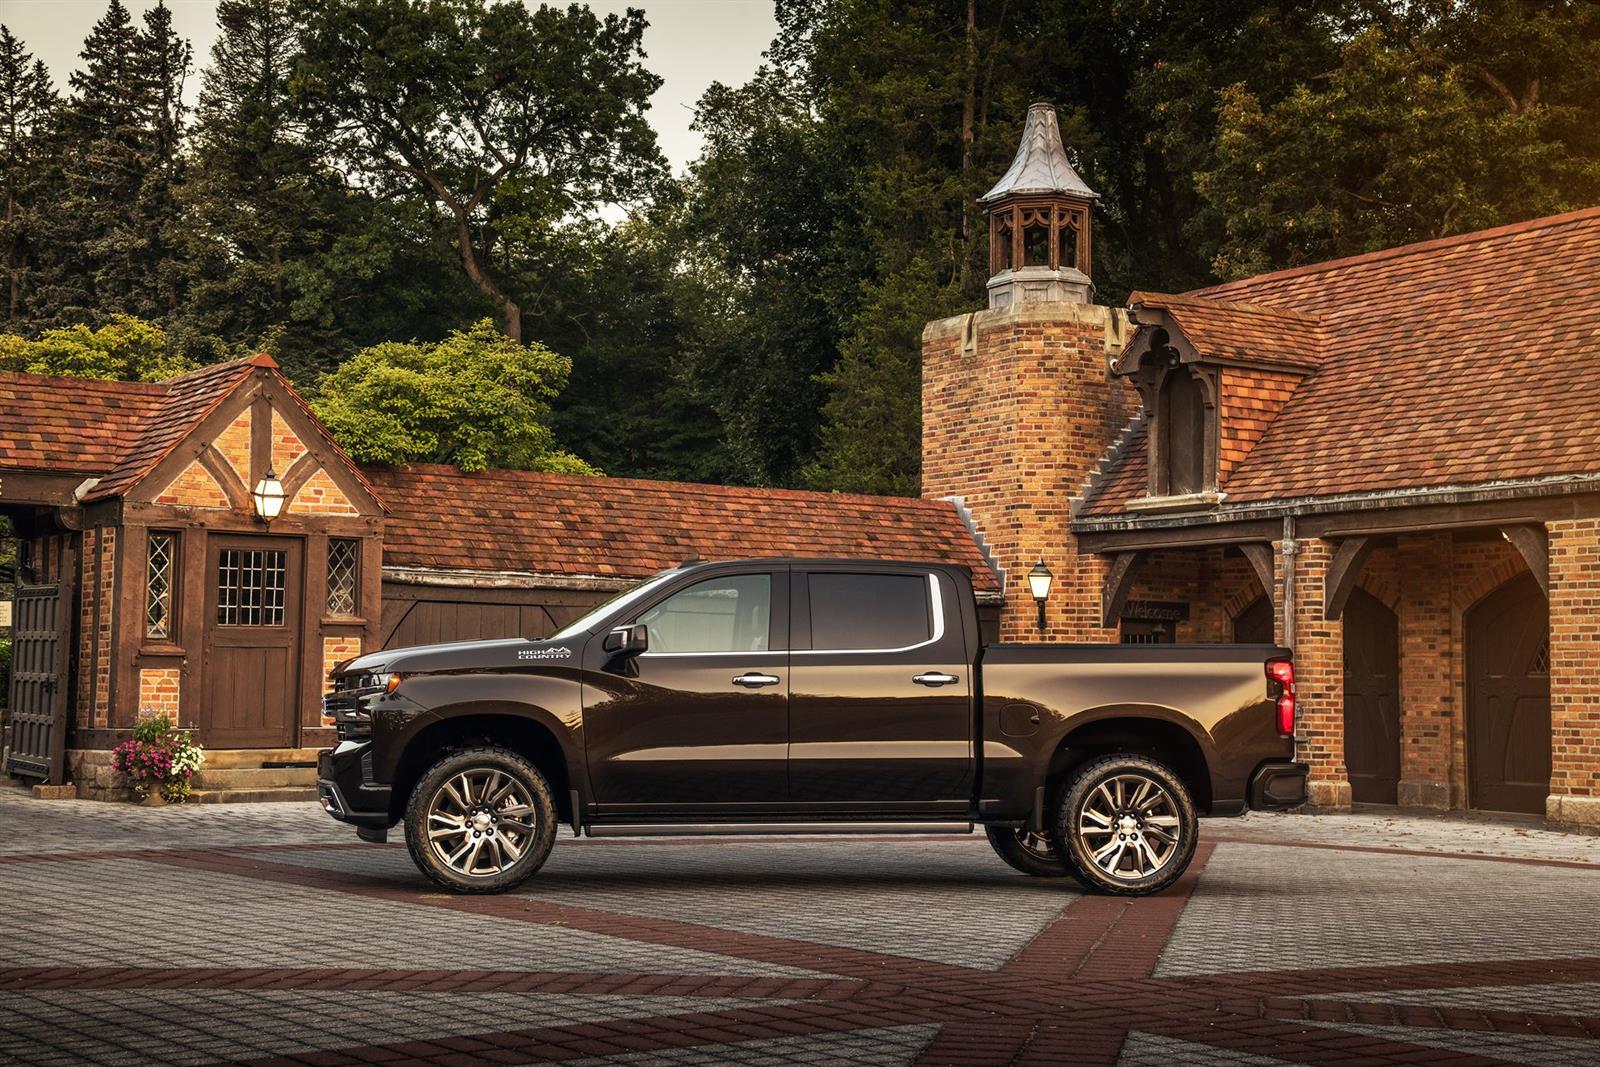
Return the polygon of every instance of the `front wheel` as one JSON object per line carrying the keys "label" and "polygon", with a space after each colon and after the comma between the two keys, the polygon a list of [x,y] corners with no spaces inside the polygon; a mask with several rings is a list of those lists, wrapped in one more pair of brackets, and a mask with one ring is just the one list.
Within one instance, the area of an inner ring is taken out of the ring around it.
{"label": "front wheel", "polygon": [[434,764],[415,785],[406,809],[405,837],[414,862],[435,883],[459,893],[501,893],[523,883],[543,865],[554,844],[557,817],[549,786],[540,771],[521,755],[496,745],[451,752]]}
{"label": "front wheel", "polygon": [[1061,854],[1046,834],[1019,828],[988,826],[986,830],[989,842],[999,857],[1018,872],[1037,877],[1064,877],[1075,873],[1068,867]]}
{"label": "front wheel", "polygon": [[1192,859],[1198,839],[1198,819],[1188,790],[1177,776],[1162,763],[1144,756],[1116,755],[1098,758],[1081,769],[1064,792],[1058,809],[1057,838],[1069,851],[1069,861],[1086,884],[1103,894],[1141,896],[1158,892],[1179,878]]}

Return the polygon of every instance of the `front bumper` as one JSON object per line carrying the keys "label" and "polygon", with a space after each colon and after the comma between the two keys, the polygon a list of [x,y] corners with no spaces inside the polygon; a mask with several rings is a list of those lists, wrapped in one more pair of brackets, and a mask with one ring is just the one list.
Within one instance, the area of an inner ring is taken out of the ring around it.
{"label": "front bumper", "polygon": [[319,753],[317,790],[319,801],[326,812],[335,819],[358,827],[386,829],[397,821],[390,814],[391,786],[372,780],[371,742],[344,741],[336,748]]}
{"label": "front bumper", "polygon": [[1291,808],[1304,804],[1307,798],[1307,781],[1309,766],[1304,763],[1285,761],[1272,761],[1264,764],[1257,769],[1251,780],[1249,792],[1249,803],[1251,808],[1257,810],[1279,810]]}

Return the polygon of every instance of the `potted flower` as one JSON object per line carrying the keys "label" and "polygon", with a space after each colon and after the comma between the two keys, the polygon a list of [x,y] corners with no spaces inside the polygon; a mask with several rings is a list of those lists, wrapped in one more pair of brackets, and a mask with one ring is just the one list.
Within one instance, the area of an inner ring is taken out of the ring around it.
{"label": "potted flower", "polygon": [[165,713],[141,718],[135,727],[133,737],[118,744],[113,751],[113,765],[140,800],[146,803],[182,803],[189,795],[191,777],[203,765],[204,753],[188,733],[177,729]]}

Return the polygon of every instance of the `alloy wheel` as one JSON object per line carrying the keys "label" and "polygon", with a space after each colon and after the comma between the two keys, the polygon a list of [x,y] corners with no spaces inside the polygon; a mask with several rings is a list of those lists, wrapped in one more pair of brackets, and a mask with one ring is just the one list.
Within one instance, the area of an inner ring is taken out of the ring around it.
{"label": "alloy wheel", "polygon": [[1114,775],[1092,789],[1082,806],[1076,830],[1085,854],[1103,874],[1121,881],[1137,881],[1164,869],[1179,852],[1181,827],[1177,801],[1160,782],[1137,772]]}
{"label": "alloy wheel", "polygon": [[521,860],[536,832],[539,819],[529,790],[513,776],[496,768],[470,768],[445,781],[432,796],[427,813],[427,838],[436,857],[455,872],[470,877],[490,877],[504,872]]}

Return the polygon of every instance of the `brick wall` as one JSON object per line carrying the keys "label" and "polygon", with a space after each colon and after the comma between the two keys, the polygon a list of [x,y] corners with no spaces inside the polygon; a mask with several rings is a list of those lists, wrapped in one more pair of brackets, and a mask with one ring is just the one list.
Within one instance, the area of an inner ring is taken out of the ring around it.
{"label": "brick wall", "polygon": [[101,528],[97,568],[98,576],[97,608],[95,624],[96,646],[93,675],[94,681],[93,725],[98,728],[108,726],[116,598],[115,593],[115,571],[117,530],[111,527]]}
{"label": "brick wall", "polygon": [[248,487],[254,486],[251,476],[251,442],[252,414],[250,408],[245,408],[216,440],[215,446],[232,468],[242,484]]}
{"label": "brick wall", "polygon": [[141,718],[164,714],[168,715],[175,724],[179,723],[180,669],[173,668],[144,668],[139,671],[139,695],[137,716]]}
{"label": "brick wall", "polygon": [[1452,763],[1459,711],[1452,680],[1452,665],[1456,655],[1451,593],[1453,542],[1448,533],[1401,536],[1393,556],[1397,581],[1400,656],[1401,762],[1398,802],[1403,805],[1448,808],[1451,804]]}
{"label": "brick wall", "polygon": [[281,477],[307,449],[305,445],[279,413],[274,409],[272,413],[271,430],[271,467]]}
{"label": "brick wall", "polygon": [[156,497],[156,503],[173,505],[212,508],[229,508],[228,498],[216,479],[198,460],[191,463],[166,486]]}
{"label": "brick wall", "polygon": [[1323,619],[1325,583],[1334,548],[1328,541],[1309,539],[1299,541],[1293,559],[1295,582],[1294,652],[1298,709],[1298,758],[1310,765],[1308,788],[1310,804],[1330,809],[1348,808],[1352,800],[1344,759],[1343,658],[1343,623]]}
{"label": "brick wall", "polygon": [[1600,825],[1600,520],[1589,518],[1548,523],[1550,558],[1550,662],[1552,749],[1551,794],[1547,803],[1547,816],[1562,823]]}
{"label": "brick wall", "polygon": [[[1005,576],[1005,604],[1000,625],[1003,640],[1115,641],[1118,631],[1100,627],[1099,606],[1106,561],[1078,555],[1070,528],[1070,504],[1132,411],[1128,387],[1108,374],[1107,353],[1121,347],[1123,321],[1119,312],[1092,304],[1028,304],[929,323],[924,333],[923,386],[923,494],[930,497],[961,497]],[[1042,557],[1055,576],[1042,634],[1024,575]]]}
{"label": "brick wall", "polygon": [[78,653],[75,659],[76,676],[75,723],[82,729],[91,725],[93,700],[92,668],[94,661],[95,616],[98,600],[98,560],[99,530],[92,528],[82,533],[78,580],[80,620],[78,630],[79,644]]}
{"label": "brick wall", "polygon": [[328,514],[353,515],[358,514],[358,510],[344,493],[324,470],[318,469],[301,487],[287,506],[287,512],[298,514]]}

